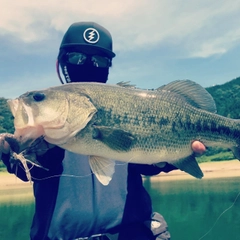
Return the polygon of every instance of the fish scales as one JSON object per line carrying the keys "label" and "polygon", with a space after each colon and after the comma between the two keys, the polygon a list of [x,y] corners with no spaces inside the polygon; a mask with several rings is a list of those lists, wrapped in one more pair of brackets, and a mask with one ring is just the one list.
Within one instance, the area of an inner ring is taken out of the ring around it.
{"label": "fish scales", "polygon": [[26,130],[28,137],[36,138],[43,135],[47,141],[74,152],[94,156],[90,161],[93,171],[103,183],[104,175],[112,175],[112,168],[107,174],[102,172],[94,165],[97,158],[109,165],[106,159],[114,159],[122,161],[144,164],[151,164],[161,162],[167,162],[201,179],[202,173],[196,163],[191,146],[192,141],[199,140],[207,146],[219,146],[231,148],[237,158],[239,158],[240,126],[239,120],[230,119],[216,114],[215,104],[209,93],[199,85],[189,80],[184,80],[171,83],[156,90],[146,90],[112,85],[91,83],[82,83],[70,84],[51,88],[41,91],[35,91],[24,94],[17,99],[9,103],[15,119],[16,136],[22,139]]}
{"label": "fish scales", "polygon": [[[229,121],[224,121],[225,118],[203,110],[194,108],[185,102],[181,97],[170,92],[165,92],[134,90],[134,95],[132,89],[120,89],[116,92],[107,87],[103,87],[101,92],[96,90],[97,86],[88,89],[87,96],[91,96],[91,101],[98,111],[86,127],[85,132],[91,135],[92,129],[92,124],[107,126],[114,128],[121,128],[135,136],[132,146],[127,150],[142,151],[141,155],[147,155],[143,152],[158,154],[160,151],[162,157],[158,156],[158,161],[163,160],[176,160],[179,156],[184,157],[186,153],[181,152],[182,147],[190,147],[192,140],[199,140],[209,146],[215,145],[214,139],[218,139],[217,144],[225,147],[234,142],[229,139],[231,135],[230,129],[234,129],[238,127],[231,123],[229,127],[227,125]],[[217,126],[215,122],[220,122]],[[107,94],[108,98],[103,97]],[[79,138],[82,139],[81,133]],[[144,95],[144,102],[142,100]]]}

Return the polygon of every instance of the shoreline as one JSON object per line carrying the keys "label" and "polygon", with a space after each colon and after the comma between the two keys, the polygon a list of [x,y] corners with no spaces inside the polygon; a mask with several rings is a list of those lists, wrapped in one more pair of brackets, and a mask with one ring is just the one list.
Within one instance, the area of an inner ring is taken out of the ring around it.
{"label": "shoreline", "polygon": [[14,174],[10,174],[7,172],[0,172],[0,203],[13,202],[17,201],[18,202],[22,200],[23,203],[27,203],[32,202],[34,198],[33,194],[32,183],[28,182],[24,182],[16,177]]}
{"label": "shoreline", "polygon": [[[240,164],[239,160],[231,160],[227,161],[223,161],[211,162],[200,163],[199,165],[204,175],[203,179],[217,178],[232,177],[240,177]],[[8,190],[12,190],[12,192],[16,192],[17,189],[20,192],[24,192],[29,190],[32,191],[32,183],[28,182],[24,182],[16,177],[14,174],[10,174],[7,172],[0,172],[0,191]],[[194,177],[180,170],[175,170],[168,173],[163,172],[155,176],[150,177],[151,181],[166,181],[183,180],[194,179]],[[143,179],[147,178],[143,176]]]}
{"label": "shoreline", "polygon": [[[204,175],[202,179],[210,179],[221,178],[236,177],[240,177],[240,164],[239,160],[227,160],[229,161],[224,161],[208,162],[200,163],[199,165]],[[163,172],[158,175],[154,176],[151,177],[151,181],[171,181],[182,180],[186,180],[197,179],[192,176],[180,170],[175,170],[168,173]]]}

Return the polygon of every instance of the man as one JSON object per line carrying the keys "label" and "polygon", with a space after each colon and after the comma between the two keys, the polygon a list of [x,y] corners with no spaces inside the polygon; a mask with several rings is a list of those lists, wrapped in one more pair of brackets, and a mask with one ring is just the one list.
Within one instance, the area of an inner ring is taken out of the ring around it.
{"label": "man", "polygon": [[[88,161],[88,156],[79,155],[59,148],[53,147],[45,153],[38,156],[37,160],[49,171],[35,167],[30,171],[34,182],[35,212],[30,234],[32,240],[79,239],[107,239],[134,240],[171,239],[167,229],[166,223],[160,214],[152,212],[151,199],[142,184],[141,174],[154,175],[163,171],[168,172],[176,168],[167,163],[162,169],[156,166],[148,165],[129,164],[118,162],[112,179],[108,186],[103,186],[92,173]],[[72,24],[64,35],[60,48],[57,64],[57,71],[61,82],[63,83],[59,69],[60,66],[66,82],[99,82],[106,83],[114,54],[112,50],[112,39],[110,34],[104,27],[92,22],[82,22]],[[0,156],[3,152],[2,159],[7,166],[9,172],[16,173],[22,180],[27,180],[25,172],[20,168],[16,169],[16,165],[12,166],[9,162],[9,146],[4,140],[0,138]],[[197,143],[197,148],[201,150],[202,145]]]}

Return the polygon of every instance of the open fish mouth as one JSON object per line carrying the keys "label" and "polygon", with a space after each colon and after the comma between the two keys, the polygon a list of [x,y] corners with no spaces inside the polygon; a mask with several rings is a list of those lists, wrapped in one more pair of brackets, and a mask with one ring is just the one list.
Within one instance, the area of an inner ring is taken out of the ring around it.
{"label": "open fish mouth", "polygon": [[[14,117],[14,124],[15,130],[14,137],[19,144],[20,148],[21,149],[28,148],[34,140],[38,139],[39,137],[44,136],[44,131],[42,126],[38,125],[35,124],[32,110],[29,106],[24,103],[22,99],[16,99],[12,100],[8,100],[8,103],[11,111]],[[13,139],[9,138],[7,139],[11,142],[13,142]],[[13,144],[16,145],[18,144]],[[18,152],[20,151],[15,151]]]}
{"label": "open fish mouth", "polygon": [[13,99],[15,100],[8,100],[8,103],[10,107],[10,109],[15,119],[15,120],[14,124],[16,129],[25,127],[26,126],[34,126],[34,120],[32,110],[30,107],[26,105],[23,101],[18,99]]}

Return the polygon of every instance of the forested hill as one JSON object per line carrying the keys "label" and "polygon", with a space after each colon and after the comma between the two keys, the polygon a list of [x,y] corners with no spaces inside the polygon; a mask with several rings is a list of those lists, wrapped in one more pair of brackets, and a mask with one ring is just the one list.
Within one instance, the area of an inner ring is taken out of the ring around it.
{"label": "forested hill", "polygon": [[7,99],[3,98],[0,97],[0,133],[9,132],[9,133],[13,133],[14,131],[13,122],[13,118],[7,103]]}
{"label": "forested hill", "polygon": [[[240,119],[240,77],[228,82],[224,84],[206,88],[206,89],[213,97],[216,103],[218,114],[232,118],[239,119]],[[14,130],[13,125],[13,118],[7,104],[7,99],[3,98],[0,97],[0,133],[7,132],[13,133]]]}
{"label": "forested hill", "polygon": [[240,119],[240,77],[221,85],[217,85],[212,87],[206,88],[206,89],[213,97],[216,103],[217,109],[217,113],[219,114],[227,117],[236,119]]}

